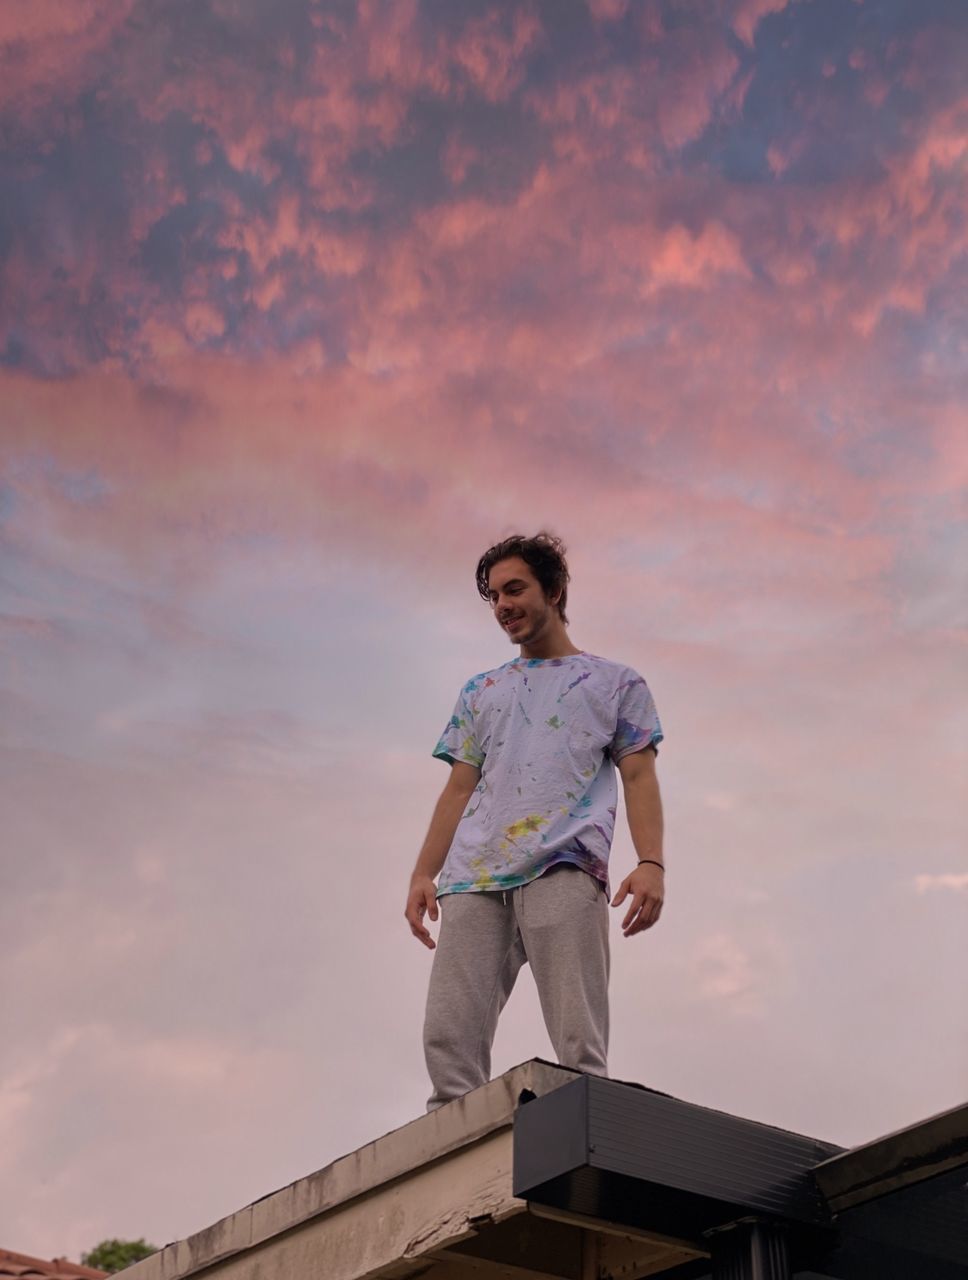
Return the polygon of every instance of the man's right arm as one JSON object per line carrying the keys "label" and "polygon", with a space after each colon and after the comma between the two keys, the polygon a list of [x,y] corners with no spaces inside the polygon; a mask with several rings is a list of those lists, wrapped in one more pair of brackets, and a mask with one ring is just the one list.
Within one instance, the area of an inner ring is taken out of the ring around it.
{"label": "man's right arm", "polygon": [[423,916],[429,912],[430,920],[437,921],[438,913],[434,880],[442,868],[464,810],[481,777],[481,769],[457,760],[451,767],[450,776],[436,804],[428,831],[412,874],[405,913],[413,935],[431,950],[436,945],[423,922]]}

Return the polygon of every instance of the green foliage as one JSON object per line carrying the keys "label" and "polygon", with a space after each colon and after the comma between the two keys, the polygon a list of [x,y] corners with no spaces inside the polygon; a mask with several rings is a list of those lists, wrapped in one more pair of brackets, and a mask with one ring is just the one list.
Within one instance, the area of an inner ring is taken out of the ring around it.
{"label": "green foliage", "polygon": [[112,1273],[117,1272],[149,1256],[158,1250],[142,1238],[137,1240],[107,1239],[100,1242],[89,1252],[83,1254],[81,1260],[82,1265]]}

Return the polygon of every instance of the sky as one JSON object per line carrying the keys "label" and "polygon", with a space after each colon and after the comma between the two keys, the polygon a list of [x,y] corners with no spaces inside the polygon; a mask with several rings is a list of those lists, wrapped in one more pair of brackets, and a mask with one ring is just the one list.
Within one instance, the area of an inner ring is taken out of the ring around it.
{"label": "sky", "polygon": [[[106,1236],[177,1240],[422,1113],[428,1091],[420,1035],[430,959],[403,922],[407,881],[447,767],[430,756],[463,681],[514,656],[473,584],[478,555],[506,533],[551,528],[569,547],[571,640],[639,670],[650,686],[666,733],[657,761],[666,814],[667,904],[659,927],[626,940],[613,917],[611,1074],[702,1104],[851,1146],[964,1101],[968,1067],[968,806],[966,415],[968,9],[958,0],[7,0],[0,26],[0,1246],[73,1259]],[[497,1032],[494,1071],[552,1051],[525,971]],[[625,875],[635,856],[620,816],[612,875]]]}

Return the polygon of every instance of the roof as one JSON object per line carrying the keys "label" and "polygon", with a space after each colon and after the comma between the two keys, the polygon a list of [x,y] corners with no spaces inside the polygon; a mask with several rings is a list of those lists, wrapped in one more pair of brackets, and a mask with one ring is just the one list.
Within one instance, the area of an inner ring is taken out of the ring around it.
{"label": "roof", "polygon": [[[258,1280],[268,1274],[281,1279],[316,1274],[334,1280],[392,1274],[395,1280],[431,1273],[433,1280],[466,1276],[476,1239],[484,1237],[516,1255],[533,1247],[514,1230],[520,1224],[542,1228],[539,1250],[546,1249],[545,1235],[554,1235],[556,1248],[571,1254],[580,1229],[531,1219],[524,1202],[514,1197],[511,1184],[512,1125],[522,1097],[538,1098],[575,1080],[578,1073],[534,1059],[344,1157],[132,1266],[127,1280],[182,1280],[218,1265],[220,1280]],[[677,1258],[694,1256],[674,1243],[648,1243],[650,1252],[672,1250]],[[532,1273],[519,1270],[520,1280]]]}
{"label": "roof", "polygon": [[[739,1280],[775,1280],[796,1273],[845,1280],[968,1280],[968,1242],[962,1235],[968,1154],[963,1147],[963,1108],[850,1152],[812,1138],[673,1098],[639,1085],[588,1076],[534,1059],[132,1266],[124,1280],[195,1280],[217,1268],[219,1280],[296,1280],[309,1274],[340,1280],[573,1280],[591,1275],[709,1280],[710,1271]],[[871,1199],[842,1208],[859,1191]]]}
{"label": "roof", "polygon": [[101,1280],[110,1273],[71,1262],[64,1258],[42,1259],[6,1250],[0,1248],[0,1277],[10,1277],[14,1280]]}

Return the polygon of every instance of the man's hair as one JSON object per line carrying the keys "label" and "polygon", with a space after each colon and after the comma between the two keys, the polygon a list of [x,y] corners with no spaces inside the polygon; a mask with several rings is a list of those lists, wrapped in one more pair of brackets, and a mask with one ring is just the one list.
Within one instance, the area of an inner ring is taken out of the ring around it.
{"label": "man's hair", "polygon": [[567,586],[570,576],[565,556],[565,546],[559,538],[543,530],[530,538],[520,534],[511,535],[489,548],[478,562],[476,573],[477,586],[482,599],[489,601],[489,573],[496,563],[511,557],[520,557],[528,565],[547,598],[561,590],[556,606],[562,621],[567,624],[565,609],[567,599]]}

